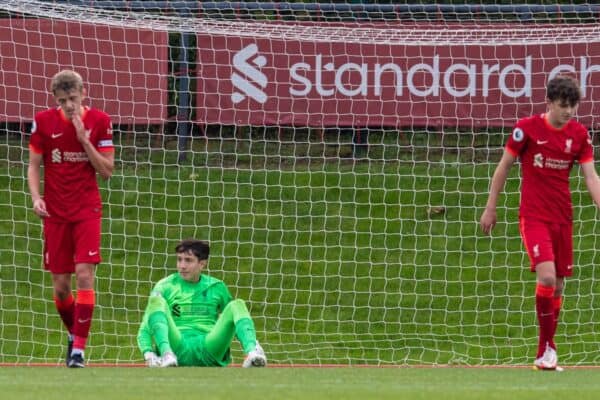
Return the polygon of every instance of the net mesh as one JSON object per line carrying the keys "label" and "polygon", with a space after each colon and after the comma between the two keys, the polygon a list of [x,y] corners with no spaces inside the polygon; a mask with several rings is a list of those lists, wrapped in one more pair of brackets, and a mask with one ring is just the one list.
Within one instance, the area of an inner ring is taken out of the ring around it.
{"label": "net mesh", "polygon": [[[97,271],[97,303],[87,356],[93,362],[124,364],[143,360],[134,341],[150,289],[158,280],[175,271],[174,246],[182,238],[195,237],[212,243],[208,273],[227,282],[234,297],[246,300],[270,362],[285,364],[529,364],[537,346],[534,283],[518,232],[519,170],[514,167],[498,206],[499,223],[491,239],[478,233],[478,219],[486,201],[489,182],[508,132],[518,118],[544,110],[544,83],[552,73],[566,72],[579,77],[585,92],[578,116],[591,130],[597,125],[596,97],[600,97],[600,57],[598,10],[591,4],[568,8],[507,5],[453,6],[406,5],[198,2],[52,2],[0,1],[2,60],[0,64],[0,188],[0,363],[60,362],[64,356],[65,332],[53,305],[51,277],[41,269],[41,222],[32,214],[26,179],[29,131],[33,114],[53,105],[47,80],[61,68],[78,69],[89,87],[89,105],[106,110],[115,122],[116,169],[109,182],[100,182],[104,203],[102,261]],[[573,177],[575,272],[567,284],[557,339],[561,363],[590,365],[598,360],[599,292],[596,276],[597,214],[576,168]],[[234,362],[243,359],[239,345],[233,344]]]}

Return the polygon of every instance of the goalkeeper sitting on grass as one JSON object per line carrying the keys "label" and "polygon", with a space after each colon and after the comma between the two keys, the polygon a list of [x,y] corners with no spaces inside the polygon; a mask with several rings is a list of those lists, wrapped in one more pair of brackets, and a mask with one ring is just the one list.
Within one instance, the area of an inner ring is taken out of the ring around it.
{"label": "goalkeeper sitting on grass", "polygon": [[257,341],[254,324],[243,300],[233,300],[225,284],[220,280],[201,273],[207,264],[209,253],[209,243],[199,240],[189,239],[181,242],[176,246],[177,260],[177,272],[159,281],[151,292],[137,339],[139,347],[144,356],[147,365],[151,367],[192,366],[226,366],[231,362],[230,347],[235,335],[240,342],[246,355],[242,367],[262,367],[266,365],[265,353]]}

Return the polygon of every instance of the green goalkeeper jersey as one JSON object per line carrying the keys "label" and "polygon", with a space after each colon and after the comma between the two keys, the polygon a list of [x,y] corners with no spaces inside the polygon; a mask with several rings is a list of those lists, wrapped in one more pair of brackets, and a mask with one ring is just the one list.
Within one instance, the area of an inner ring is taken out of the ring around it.
{"label": "green goalkeeper jersey", "polygon": [[[160,295],[166,300],[171,315],[177,327],[183,336],[204,336],[213,328],[219,316],[227,304],[232,300],[232,296],[223,281],[204,274],[201,275],[199,282],[193,283],[184,280],[177,272],[157,282],[150,296]],[[153,350],[153,343],[148,326],[148,311],[146,311],[138,336],[138,344],[142,353]]]}

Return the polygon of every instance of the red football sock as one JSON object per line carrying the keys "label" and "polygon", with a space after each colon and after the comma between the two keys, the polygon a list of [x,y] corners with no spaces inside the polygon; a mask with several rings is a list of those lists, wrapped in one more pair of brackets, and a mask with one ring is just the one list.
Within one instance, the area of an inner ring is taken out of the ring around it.
{"label": "red football sock", "polygon": [[75,300],[71,293],[66,299],[62,300],[55,296],[54,297],[54,302],[57,310],[61,318],[69,333],[73,332],[72,331],[74,318],[75,304]]}
{"label": "red football sock", "polygon": [[73,348],[75,349],[84,350],[85,348],[91,324],[95,303],[95,293],[93,289],[81,289],[77,291],[77,298],[75,306],[73,329],[74,339]]}
{"label": "red football sock", "polygon": [[536,287],[536,311],[539,324],[539,335],[538,350],[536,358],[538,358],[542,356],[546,348],[546,344],[551,340],[555,323],[554,318],[555,315],[553,301],[554,291],[554,287],[544,286],[538,283]]}
{"label": "red football sock", "polygon": [[549,346],[556,350],[556,345],[554,341],[554,337],[556,332],[559,319],[559,316],[562,304],[562,297],[554,297],[553,299],[554,321],[553,327],[549,341]]}

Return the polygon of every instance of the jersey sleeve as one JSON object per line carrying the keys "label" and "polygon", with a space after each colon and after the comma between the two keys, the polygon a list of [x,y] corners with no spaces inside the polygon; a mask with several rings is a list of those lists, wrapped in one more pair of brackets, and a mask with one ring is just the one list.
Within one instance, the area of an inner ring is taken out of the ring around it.
{"label": "jersey sleeve", "polygon": [[585,135],[585,139],[583,141],[582,147],[577,160],[579,164],[587,163],[588,162],[592,162],[594,159],[592,140],[587,129],[584,128]]}
{"label": "jersey sleeve", "polygon": [[110,152],[114,151],[113,136],[112,123],[109,117],[107,116],[101,120],[97,137],[96,147],[99,152]]}
{"label": "jersey sleeve", "polygon": [[166,293],[170,286],[167,282],[166,279],[163,279],[156,283],[156,284],[152,290],[151,291],[150,296],[154,296],[156,295],[161,296],[166,299]]}
{"label": "jersey sleeve", "polygon": [[506,144],[505,149],[511,154],[517,158],[523,151],[526,145],[528,137],[527,130],[522,122],[523,121],[518,121],[513,130]]}
{"label": "jersey sleeve", "polygon": [[43,154],[44,142],[41,132],[38,130],[39,122],[38,116],[36,115],[32,124],[31,129],[31,135],[29,145],[30,150],[38,154]]}

